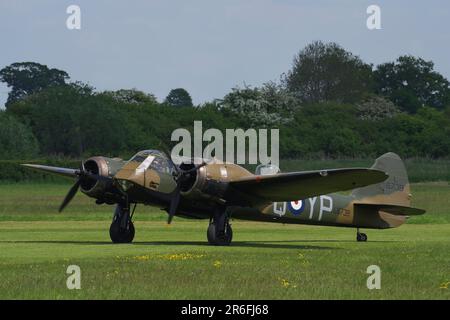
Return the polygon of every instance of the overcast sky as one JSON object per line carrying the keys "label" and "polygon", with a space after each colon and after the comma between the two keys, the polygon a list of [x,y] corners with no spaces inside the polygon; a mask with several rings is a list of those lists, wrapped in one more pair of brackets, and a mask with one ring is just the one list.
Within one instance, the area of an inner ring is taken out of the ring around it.
{"label": "overcast sky", "polygon": [[[67,71],[72,79],[90,83],[99,90],[114,90],[122,88],[134,88],[155,94],[161,102],[172,88],[183,87],[190,92],[196,104],[222,97],[234,86],[246,84],[256,86],[271,80],[278,80],[280,75],[290,69],[294,54],[313,40],[334,41],[361,57],[364,61],[376,64],[393,60],[403,54],[411,54],[435,61],[435,69],[450,79],[450,2],[446,0],[416,1],[398,0],[394,1],[258,0],[178,0],[82,1],[42,0],[38,1],[0,0],[0,68],[15,62],[34,61]],[[374,3],[381,7],[381,30],[368,30],[366,26],[367,7]],[[71,3],[81,7],[81,30],[70,30],[66,28],[67,8]],[[0,83],[0,106],[4,105],[9,88]]]}

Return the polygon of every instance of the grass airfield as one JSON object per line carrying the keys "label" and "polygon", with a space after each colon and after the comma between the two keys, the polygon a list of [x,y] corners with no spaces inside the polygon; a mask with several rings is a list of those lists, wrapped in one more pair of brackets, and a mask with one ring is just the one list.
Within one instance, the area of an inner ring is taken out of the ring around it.
{"label": "grass airfield", "polygon": [[[233,221],[234,240],[231,247],[214,247],[206,244],[207,221],[176,219],[169,228],[165,222],[165,214],[151,207],[138,207],[135,220],[136,236],[133,244],[114,245],[110,243],[108,231],[112,208],[105,206],[97,206],[89,198],[79,194],[63,214],[54,213],[69,186],[64,184],[22,184],[0,185],[0,299],[7,299],[420,299],[450,299],[450,188],[447,183],[413,184],[414,205],[429,210],[426,215],[410,219],[409,223],[397,229],[383,230],[364,230],[370,240],[366,243],[356,243],[355,229],[274,224],[239,221]],[[67,267],[73,264],[81,267],[81,290],[66,289]],[[367,266],[374,264],[381,268],[381,290],[367,290]]]}

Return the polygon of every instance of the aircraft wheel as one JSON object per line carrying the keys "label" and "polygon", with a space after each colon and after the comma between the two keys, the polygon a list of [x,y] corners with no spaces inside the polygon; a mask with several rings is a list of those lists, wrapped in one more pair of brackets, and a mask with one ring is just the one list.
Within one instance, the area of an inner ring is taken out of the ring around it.
{"label": "aircraft wheel", "polygon": [[367,240],[367,235],[364,233],[357,233],[357,241],[360,242],[366,242]]}
{"label": "aircraft wheel", "polygon": [[120,219],[115,219],[112,223],[109,230],[110,234],[110,237],[113,243],[130,243],[133,241],[135,234],[135,229],[134,225],[132,221],[129,221],[128,229],[125,229],[121,228],[120,223]]}
{"label": "aircraft wheel", "polygon": [[215,243],[215,227],[214,223],[210,223],[207,230],[207,235],[208,243],[212,245],[216,244]]}
{"label": "aircraft wheel", "polygon": [[227,222],[226,225],[226,230],[222,234],[218,234],[216,231],[216,226],[213,221],[212,223],[210,223],[208,227],[207,234],[208,243],[212,245],[223,246],[227,246],[231,244],[232,238],[233,235],[231,226]]}

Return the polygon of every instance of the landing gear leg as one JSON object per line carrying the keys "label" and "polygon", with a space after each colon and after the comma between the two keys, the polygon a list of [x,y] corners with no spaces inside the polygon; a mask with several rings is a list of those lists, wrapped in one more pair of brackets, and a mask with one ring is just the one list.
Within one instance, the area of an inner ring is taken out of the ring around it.
{"label": "landing gear leg", "polygon": [[110,237],[113,243],[130,243],[134,240],[135,230],[134,225],[131,219],[133,214],[130,215],[130,209],[129,205],[118,204],[116,208],[110,228],[109,233],[110,231]]}
{"label": "landing gear leg", "polygon": [[361,233],[359,232],[359,228],[357,228],[357,241],[360,242],[366,242],[367,240],[367,235],[365,233]]}
{"label": "landing gear leg", "polygon": [[231,226],[229,222],[229,216],[226,210],[216,210],[216,211],[210,221],[207,232],[207,237],[209,244],[213,245],[222,246],[227,246],[231,244],[233,234]]}

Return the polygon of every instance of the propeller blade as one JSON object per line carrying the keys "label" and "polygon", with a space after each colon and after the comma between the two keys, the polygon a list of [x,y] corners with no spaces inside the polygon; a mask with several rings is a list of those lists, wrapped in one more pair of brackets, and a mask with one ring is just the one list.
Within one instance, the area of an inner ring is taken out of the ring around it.
{"label": "propeller blade", "polygon": [[73,198],[77,192],[81,183],[81,181],[79,178],[74,185],[71,188],[64,199],[59,209],[59,212],[62,212],[64,209],[70,202]]}
{"label": "propeller blade", "polygon": [[175,190],[175,193],[171,200],[169,211],[168,222],[168,224],[171,224],[173,218],[177,211],[181,196],[180,191],[180,187],[178,184]]}
{"label": "propeller blade", "polygon": [[175,168],[176,174],[174,178],[177,184],[175,191],[170,203],[168,219],[167,223],[170,225],[178,209],[179,204],[181,197],[181,185],[182,183],[190,173],[195,171],[208,164],[205,162],[188,170],[184,170],[174,163],[170,153],[168,151],[163,145],[159,145],[165,155],[170,164]]}

